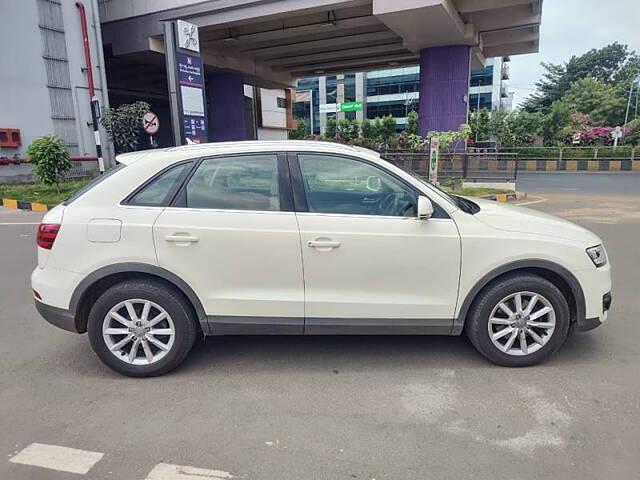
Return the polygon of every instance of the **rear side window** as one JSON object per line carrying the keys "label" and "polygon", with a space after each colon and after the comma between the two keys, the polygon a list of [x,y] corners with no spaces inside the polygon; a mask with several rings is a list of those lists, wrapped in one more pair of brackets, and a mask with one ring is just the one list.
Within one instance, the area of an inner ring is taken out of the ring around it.
{"label": "rear side window", "polygon": [[178,185],[191,167],[193,163],[184,163],[169,169],[154,178],[144,186],[128,200],[127,204],[138,206],[161,206],[167,204]]}
{"label": "rear side window", "polygon": [[97,177],[83,187],[78,190],[64,201],[62,205],[69,205],[85,193],[93,188],[97,185],[105,180],[115,173],[123,169],[126,166],[123,164],[117,164],[116,166],[108,170],[103,174]]}
{"label": "rear side window", "polygon": [[278,169],[278,160],[276,154],[259,154],[253,155],[212,158],[203,160],[187,184],[184,193],[183,202],[187,208],[217,209],[267,211],[280,211],[280,199]]}

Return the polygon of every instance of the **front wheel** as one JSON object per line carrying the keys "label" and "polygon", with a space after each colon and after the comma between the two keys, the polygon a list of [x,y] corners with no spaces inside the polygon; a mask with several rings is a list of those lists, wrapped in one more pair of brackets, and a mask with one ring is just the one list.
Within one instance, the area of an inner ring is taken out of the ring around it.
{"label": "front wheel", "polygon": [[190,307],[184,298],[174,290],[162,283],[149,280],[131,280],[114,285],[101,295],[91,309],[88,320],[88,332],[91,344],[95,352],[106,365],[121,374],[140,377],[154,376],[166,373],[180,364],[189,352],[195,340],[197,328]]}
{"label": "front wheel", "polygon": [[569,307],[563,294],[554,284],[539,276],[528,274],[514,274],[503,278],[485,288],[474,302],[465,325],[465,332],[477,350],[491,361],[499,365],[513,367],[533,365],[543,360],[558,350],[567,337],[570,322]]}

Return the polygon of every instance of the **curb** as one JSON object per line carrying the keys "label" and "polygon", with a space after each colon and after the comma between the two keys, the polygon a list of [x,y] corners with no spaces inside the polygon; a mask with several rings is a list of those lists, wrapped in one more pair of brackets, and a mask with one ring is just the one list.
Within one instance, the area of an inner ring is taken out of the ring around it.
{"label": "curb", "polygon": [[55,207],[55,205],[48,205],[40,203],[34,202],[25,202],[7,198],[0,198],[0,205],[6,208],[10,208],[31,211],[46,212]]}
{"label": "curb", "polygon": [[498,202],[510,202],[519,200],[523,200],[527,198],[526,192],[515,192],[511,193],[507,193],[486,195],[480,197],[480,198],[497,201]]}

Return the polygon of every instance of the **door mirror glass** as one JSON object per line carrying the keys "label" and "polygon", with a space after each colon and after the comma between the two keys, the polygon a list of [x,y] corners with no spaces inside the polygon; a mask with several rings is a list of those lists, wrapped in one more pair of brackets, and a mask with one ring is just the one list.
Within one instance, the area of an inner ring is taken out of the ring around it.
{"label": "door mirror glass", "polygon": [[382,190],[382,180],[377,176],[368,176],[366,184],[366,188],[374,192],[378,192]]}
{"label": "door mirror glass", "polygon": [[429,219],[433,215],[434,211],[432,202],[425,196],[418,196],[418,213],[417,215],[418,219]]}

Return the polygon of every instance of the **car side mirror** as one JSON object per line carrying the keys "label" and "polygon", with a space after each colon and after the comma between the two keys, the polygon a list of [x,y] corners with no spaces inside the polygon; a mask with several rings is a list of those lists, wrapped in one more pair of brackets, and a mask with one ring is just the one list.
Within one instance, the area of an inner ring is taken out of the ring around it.
{"label": "car side mirror", "polygon": [[434,212],[433,203],[425,196],[418,196],[417,214],[417,218],[423,220],[431,218]]}

